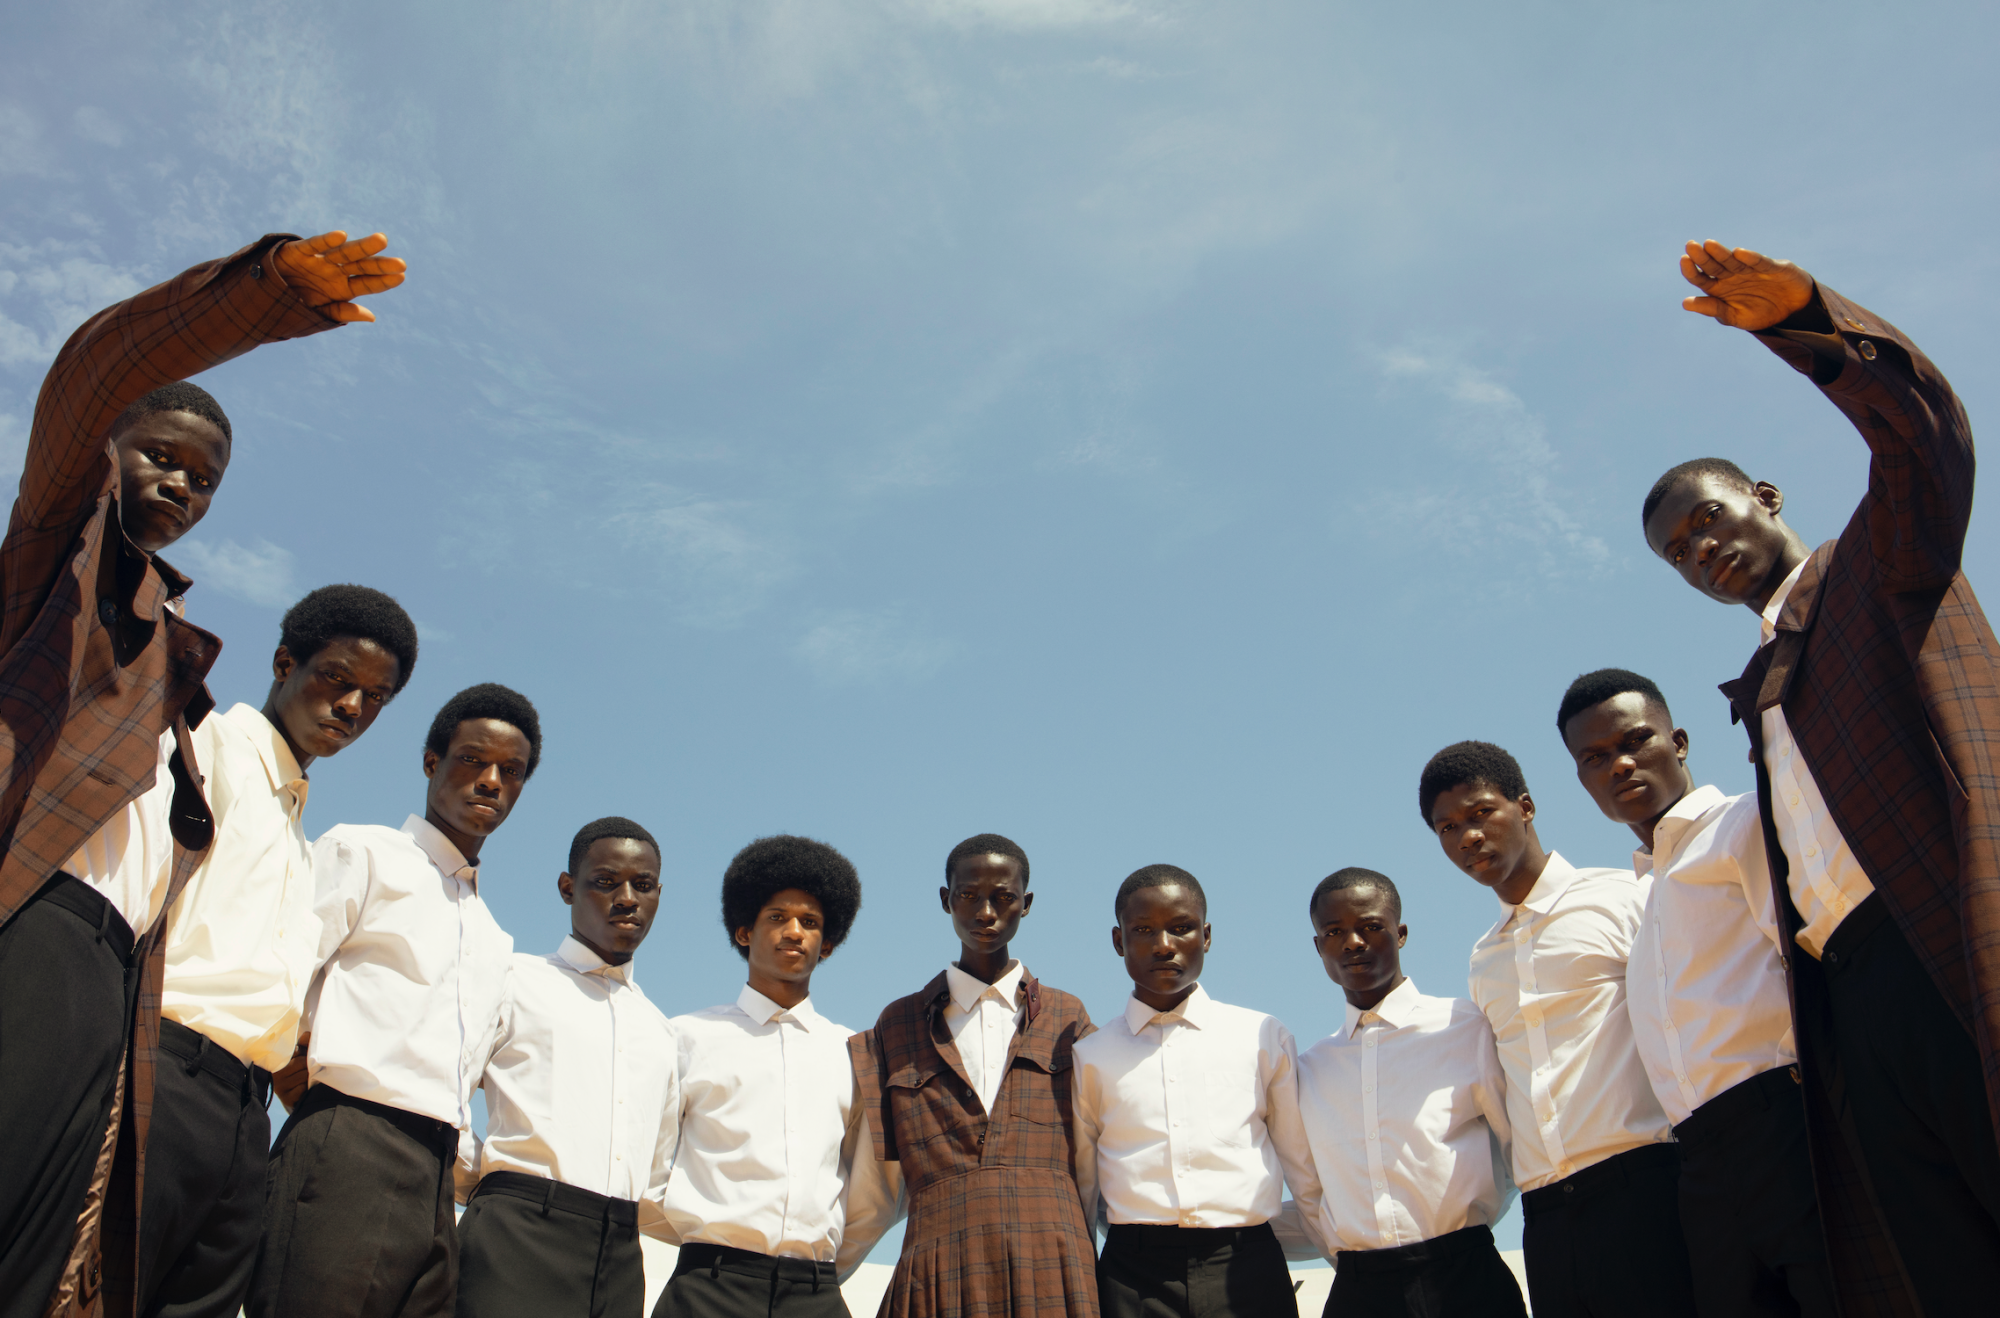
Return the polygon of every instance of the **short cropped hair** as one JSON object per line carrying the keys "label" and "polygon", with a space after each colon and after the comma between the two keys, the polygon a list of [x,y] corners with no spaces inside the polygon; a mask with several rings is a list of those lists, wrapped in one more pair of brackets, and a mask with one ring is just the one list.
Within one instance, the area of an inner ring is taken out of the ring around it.
{"label": "short cropped hair", "polygon": [[1705,476],[1719,477],[1747,489],[1754,489],[1755,483],[1741,467],[1726,459],[1710,457],[1691,460],[1672,467],[1659,477],[1645,497],[1642,507],[1642,531],[1650,522],[1651,518],[1668,495],[1684,481]]}
{"label": "short cropped hair", "polygon": [[110,433],[113,437],[145,416],[172,411],[186,412],[210,422],[220,431],[226,442],[233,442],[233,431],[229,420],[217,400],[206,389],[187,381],[177,381],[154,389],[127,407],[114,421]]}
{"label": "short cropped hair", "polygon": [[1516,759],[1503,748],[1488,742],[1469,740],[1449,745],[1436,753],[1425,766],[1420,777],[1420,813],[1427,828],[1431,827],[1431,811],[1438,795],[1468,783],[1481,783],[1492,787],[1512,801],[1528,793],[1525,777]]}
{"label": "short cropped hair", "polygon": [[414,622],[396,600],[379,590],[352,584],[338,584],[316,588],[291,606],[282,619],[280,642],[296,662],[306,664],[336,638],[343,637],[371,640],[395,656],[400,666],[394,692],[399,694],[409,682],[418,657],[418,635]]}
{"label": "short cropped hair", "polygon": [[583,826],[574,837],[570,846],[567,870],[572,876],[577,874],[591,845],[597,841],[609,838],[635,840],[643,843],[654,851],[657,860],[660,856],[660,848],[655,838],[642,826],[627,818],[608,815]]}
{"label": "short cropped hair", "polygon": [[441,756],[448,752],[452,738],[460,724],[468,720],[492,719],[507,723],[518,729],[529,742],[530,751],[523,782],[531,777],[539,763],[542,741],[537,709],[525,696],[501,684],[482,683],[464,689],[447,701],[435,717],[426,738],[426,749]]}
{"label": "short cropped hair", "polygon": [[1121,924],[1130,898],[1141,890],[1173,886],[1183,887],[1192,892],[1200,904],[1205,918],[1207,913],[1206,895],[1200,883],[1189,871],[1169,864],[1152,864],[1135,871],[1124,879],[1117,892],[1114,902],[1114,916]]}
{"label": "short cropped hair", "polygon": [[1393,881],[1379,872],[1360,867],[1346,867],[1322,879],[1314,890],[1309,905],[1309,915],[1316,920],[1318,903],[1326,893],[1367,887],[1379,890],[1387,896],[1397,919],[1400,923],[1403,909],[1399,891]]}
{"label": "short cropped hair", "polygon": [[726,870],[722,884],[722,918],[732,945],[747,961],[748,949],[735,942],[736,931],[751,926],[771,896],[790,889],[803,891],[818,901],[824,918],[823,949],[830,950],[840,945],[850,932],[862,903],[861,884],[855,866],[832,845],[805,837],[780,834],[757,839],[737,853]]}
{"label": "short cropped hair", "polygon": [[945,876],[948,883],[952,878],[955,865],[958,860],[967,856],[980,856],[994,854],[1010,857],[1018,862],[1021,882],[1024,889],[1028,886],[1030,869],[1027,856],[1019,845],[1002,835],[986,833],[968,838],[957,844],[950,852],[945,863]]}
{"label": "short cropped hair", "polygon": [[1566,739],[1567,723],[1577,714],[1622,694],[1637,693],[1672,716],[1667,701],[1657,685],[1649,678],[1628,670],[1617,668],[1605,668],[1581,675],[1572,682],[1562,698],[1557,715],[1558,732]]}

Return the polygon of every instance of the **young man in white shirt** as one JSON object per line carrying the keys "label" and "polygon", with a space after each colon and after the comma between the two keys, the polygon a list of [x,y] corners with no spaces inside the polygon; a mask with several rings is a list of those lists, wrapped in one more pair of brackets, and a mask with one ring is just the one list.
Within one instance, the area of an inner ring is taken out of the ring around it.
{"label": "young man in white shirt", "polygon": [[780,834],[750,843],[733,859],[722,880],[724,928],[747,965],[747,983],[735,1002],[673,1019],[679,1046],[680,1138],[663,1202],[669,1230],[681,1245],[676,1267],[654,1310],[654,1318],[847,1318],[839,1287],[893,1221],[899,1189],[893,1165],[873,1159],[846,1041],[854,1032],[819,1015],[809,999],[813,970],[847,938],[861,904],[861,884],[853,865],[831,845],[801,837]]}
{"label": "young man in white shirt", "polygon": [[1419,812],[1452,863],[1499,899],[1503,916],[1471,949],[1469,992],[1493,1028],[1506,1085],[1514,1180],[1522,1192],[1524,1250],[1532,1310],[1541,1318],[1596,1314],[1683,1318],[1695,1305],[1678,1210],[1678,1161],[1669,1124],[1654,1095],[1633,1039],[1625,1004],[1626,966],[1648,888],[1627,869],[1579,869],[1541,846],[1535,827],[1535,805],[1515,757],[1496,745],[1470,740],[1445,747],[1420,774]]}
{"label": "young man in white shirt", "polygon": [[1657,1098],[1674,1125],[1680,1159],[1679,1209],[1704,1318],[1832,1318],[1837,1309],[1817,1204],[1780,945],[1755,793],[1727,797],[1714,787],[1697,788],[1686,764],[1689,744],[1655,682],[1625,669],[1604,669],[1576,678],[1559,704],[1558,726],[1582,784],[1607,818],[1629,825],[1640,841],[1633,868],[1653,881],[1628,967],[1627,1005],[1637,1047]]}
{"label": "young man in white shirt", "polygon": [[357,741],[410,679],[419,649],[416,628],[406,612],[387,594],[357,585],[331,585],[311,592],[286,611],[272,665],[273,681],[261,710],[242,703],[206,718],[191,736],[215,824],[214,839],[169,917],[161,1014],[162,1065],[156,1069],[140,1247],[140,1312],[184,1318],[230,1318],[247,1296],[262,1225],[268,1150],[270,1075],[291,1059],[319,944],[311,854],[302,818],[308,791],[306,768]]}
{"label": "young man in white shirt", "polygon": [[1437,1314],[1525,1315],[1519,1284],[1497,1252],[1491,1228],[1511,1203],[1514,1191],[1506,1167],[1509,1132],[1502,1077],[1491,1027],[1473,1002],[1422,995],[1400,969],[1400,952],[1408,938],[1399,891],[1384,874],[1351,866],[1321,880],[1309,904],[1316,948],[1329,978],[1341,987],[1347,1004],[1344,1028],[1310,1048],[1300,1057],[1300,1108],[1324,1197],[1316,1233],[1335,1257],[1337,1271],[1324,1313],[1342,1318],[1429,1318]]}
{"label": "young man in white shirt", "polygon": [[1148,1318],[1164,1312],[1206,1318],[1297,1315],[1284,1249],[1269,1223],[1280,1214],[1287,1182],[1309,1231],[1318,1218],[1320,1193],[1299,1111],[1296,1049],[1292,1035],[1272,1016],[1215,1001],[1198,984],[1212,939],[1203,887],[1188,871],[1164,864],[1144,867],[1126,878],[1117,892],[1112,942],[1135,985],[1125,1010],[1076,1045],[1073,1090],[1077,1182],[1087,1221],[1095,1221],[1100,1200],[1109,1226],[1096,1273],[1103,1318]]}
{"label": "young man in white shirt", "polygon": [[631,962],[659,907],[661,856],[653,835],[628,818],[606,816],[576,833],[556,889],[571,911],[571,933],[551,956],[513,956],[496,1034],[482,1082],[487,1096],[487,1138],[475,1150],[469,1131],[461,1132],[459,1187],[466,1209],[459,1223],[458,1318],[643,1318],[645,1279],[638,1232],[662,1233],[660,1203],[678,1132],[677,1049],[673,1030],[633,979]]}
{"label": "young man in white shirt", "polygon": [[490,682],[466,689],[448,701],[430,725],[421,762],[428,781],[425,815],[411,815],[401,827],[337,824],[314,847],[321,964],[309,994],[298,1056],[273,1078],[291,1113],[272,1150],[262,1243],[246,1311],[254,1318],[431,1318],[454,1312],[457,1267],[454,1182],[459,1132],[469,1127],[471,1098],[489,1056],[513,944],[481,900],[479,863],[483,842],[505,821],[540,760],[539,716],[525,696]]}

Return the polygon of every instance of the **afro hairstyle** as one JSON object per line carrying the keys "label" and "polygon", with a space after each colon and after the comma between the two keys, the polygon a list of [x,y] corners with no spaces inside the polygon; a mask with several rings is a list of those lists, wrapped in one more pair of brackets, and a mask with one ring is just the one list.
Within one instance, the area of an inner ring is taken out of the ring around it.
{"label": "afro hairstyle", "polygon": [[606,816],[584,825],[575,835],[570,845],[566,872],[575,876],[581,867],[589,847],[595,842],[609,838],[635,840],[643,843],[654,851],[656,858],[660,857],[660,848],[655,838],[642,826],[626,817]]}
{"label": "afro hairstyle", "polygon": [[1391,879],[1376,871],[1360,867],[1345,867],[1321,880],[1315,888],[1309,903],[1309,915],[1316,919],[1318,903],[1326,893],[1361,888],[1374,888],[1385,894],[1389,900],[1397,920],[1401,921],[1403,908],[1399,890]]}
{"label": "afro hairstyle", "polygon": [[1117,892],[1114,902],[1114,914],[1121,926],[1130,897],[1141,890],[1173,886],[1183,887],[1192,892],[1200,904],[1205,920],[1208,911],[1205,893],[1198,879],[1186,870],[1169,864],[1152,864],[1135,871],[1124,879]]}
{"label": "afro hairstyle", "polygon": [[1446,746],[1432,757],[1421,773],[1419,791],[1421,816],[1427,829],[1432,827],[1431,810],[1438,796],[1463,784],[1478,783],[1489,785],[1512,801],[1528,793],[1525,777],[1516,759],[1502,747],[1488,742],[1469,740]]}
{"label": "afro hairstyle", "polygon": [[400,667],[394,690],[399,695],[411,678],[418,655],[418,635],[414,622],[396,600],[379,590],[354,584],[337,584],[316,588],[291,606],[281,621],[280,642],[297,663],[308,663],[337,637],[371,640],[396,657]]}
{"label": "afro hairstyle", "polygon": [[460,724],[468,720],[492,719],[507,723],[519,730],[529,741],[530,753],[523,781],[530,779],[539,763],[542,741],[537,709],[525,696],[501,684],[481,683],[464,689],[447,701],[435,717],[426,737],[425,749],[441,756],[447,752],[452,738]]}
{"label": "afro hairstyle", "polygon": [[114,421],[110,433],[113,438],[145,416],[172,411],[186,412],[209,422],[221,432],[226,442],[233,442],[233,433],[230,421],[218,402],[208,391],[188,381],[177,381],[154,389],[127,407]]}
{"label": "afro hairstyle", "polygon": [[1691,460],[1674,466],[1661,475],[1648,492],[1642,504],[1642,532],[1666,497],[1685,481],[1705,476],[1719,477],[1747,489],[1755,489],[1755,483],[1741,467],[1726,459],[1710,457]]}
{"label": "afro hairstyle", "polygon": [[1631,671],[1619,668],[1606,668],[1578,676],[1570,685],[1560,703],[1557,715],[1558,732],[1567,742],[1566,725],[1577,714],[1619,695],[1635,692],[1671,715],[1670,707],[1659,688],[1651,679]]}
{"label": "afro hairstyle", "polygon": [[735,933],[754,924],[769,898],[793,888],[809,895],[820,905],[824,921],[823,946],[828,952],[846,940],[862,904],[861,884],[855,866],[832,845],[802,836],[780,834],[757,839],[742,849],[731,861],[722,880],[722,918],[732,946],[747,962],[749,949],[736,942]]}
{"label": "afro hairstyle", "polygon": [[947,882],[951,881],[955,864],[962,858],[968,856],[1000,855],[1013,858],[1018,862],[1022,888],[1026,889],[1029,884],[1029,861],[1023,849],[1016,843],[1002,835],[983,833],[963,840],[951,850],[945,863],[945,875]]}

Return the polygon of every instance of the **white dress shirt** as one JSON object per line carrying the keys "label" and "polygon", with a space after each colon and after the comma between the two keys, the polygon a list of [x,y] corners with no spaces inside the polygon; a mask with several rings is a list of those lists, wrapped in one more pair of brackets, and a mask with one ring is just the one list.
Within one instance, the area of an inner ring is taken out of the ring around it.
{"label": "white dress shirt", "polygon": [[1797,1060],[1756,794],[1728,797],[1710,785],[1689,793],[1656,824],[1653,852],[1635,851],[1634,872],[1654,877],[1627,971],[1627,1003],[1637,1047],[1659,1103],[1673,1125],[1685,1121],[1701,1105],[1739,1083]]}
{"label": "white dress shirt", "polygon": [[420,816],[411,815],[400,829],[369,825],[336,825],[315,842],[314,857],[322,966],[308,995],[309,1083],[330,1084],[345,1094],[386,1104],[465,1128],[470,1125],[470,1101],[490,1055],[513,944],[478,895],[478,871],[441,832]]}
{"label": "white dress shirt", "polygon": [[665,1219],[660,1205],[677,1140],[679,1116],[678,1047],[673,1028],[635,982],[630,964],[610,965],[572,935],[551,956],[514,955],[509,964],[493,1049],[481,1082],[487,1096],[487,1136],[474,1152],[469,1132],[462,1136],[458,1186],[461,1203],[486,1174],[507,1170],[570,1185],[613,1198],[638,1201],[640,1227],[658,1235]]}
{"label": "white dress shirt", "polygon": [[[1836,926],[1875,889],[1833,819],[1817,781],[1798,750],[1781,705],[1774,705],[1761,714],[1766,766],[1770,775],[1775,829],[1789,865],[1788,885],[1793,902],[1805,921],[1795,940],[1817,960]],[[1802,560],[1771,598],[1762,614],[1761,637],[1765,645],[1773,641],[1780,612],[1809,560]]]}
{"label": "white dress shirt", "polygon": [[1025,969],[1018,961],[991,986],[948,963],[946,973],[950,996],[943,1013],[944,1022],[964,1066],[967,1078],[980,1099],[984,1110],[990,1115],[1007,1069],[1010,1047],[1025,1017],[1025,1008],[1015,1005]]}
{"label": "white dress shirt", "polygon": [[257,709],[239,702],[225,714],[211,714],[191,735],[215,826],[214,840],[171,912],[166,944],[162,1015],[206,1036],[241,1061],[275,1072],[291,1059],[320,941],[310,846],[301,822],[309,784],[281,733]]}
{"label": "white dress shirt", "polygon": [[1650,883],[1627,870],[1574,867],[1553,852],[1530,894],[1518,907],[1501,904],[1505,916],[1475,944],[1470,961],[1469,992],[1492,1026],[1506,1083],[1515,1181],[1524,1192],[1560,1180],[1634,1147],[1671,1140],[1671,1128],[1655,1097],[1636,1048],[1626,1004],[1626,968]]}
{"label": "white dress shirt", "polygon": [[173,844],[169,823],[174,780],[168,764],[177,744],[171,730],[161,736],[155,783],[119,810],[72,854],[62,870],[100,892],[125,920],[136,940],[145,934],[159,915],[172,874]]}
{"label": "white dress shirt", "polygon": [[1158,1224],[1200,1228],[1250,1227],[1278,1217],[1288,1181],[1302,1221],[1317,1229],[1320,1191],[1299,1110],[1296,1046],[1288,1029],[1270,1015],[1215,1001],[1199,985],[1173,1012],[1161,1013],[1132,996],[1125,1011],[1074,1046],[1073,1091],[1076,1178],[1087,1221],[1094,1223],[1100,1196],[1110,1224]]}
{"label": "white dress shirt", "polygon": [[1299,1059],[1300,1108],[1324,1198],[1316,1232],[1330,1250],[1374,1250],[1422,1242],[1463,1228],[1496,1223],[1514,1196],[1506,1168],[1508,1131],[1504,1084],[1491,1028],[1481,1011],[1469,1001],[1425,996],[1407,979],[1366,1013],[1348,1004],[1344,1029],[1311,1047]]}
{"label": "white dress shirt", "polygon": [[746,985],[735,1003],[673,1018],[678,1044],[680,1097],[679,1145],[663,1199],[668,1228],[677,1244],[702,1242],[774,1256],[834,1262],[841,1277],[849,1276],[892,1222],[901,1187],[898,1165],[873,1158],[846,1041],[855,1032],[824,1018],[806,1000],[787,1010]]}

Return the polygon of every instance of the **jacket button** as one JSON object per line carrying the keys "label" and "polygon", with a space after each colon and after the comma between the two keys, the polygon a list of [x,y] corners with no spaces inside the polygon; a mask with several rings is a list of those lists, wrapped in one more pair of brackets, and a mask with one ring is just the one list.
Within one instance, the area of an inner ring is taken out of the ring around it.
{"label": "jacket button", "polygon": [[118,620],[119,610],[117,603],[110,599],[104,599],[100,601],[98,612],[101,619],[106,626],[115,626]]}
{"label": "jacket button", "polygon": [[1875,345],[1870,341],[1865,339],[1860,341],[1858,348],[1860,354],[1865,360],[1874,361],[1878,355]]}

